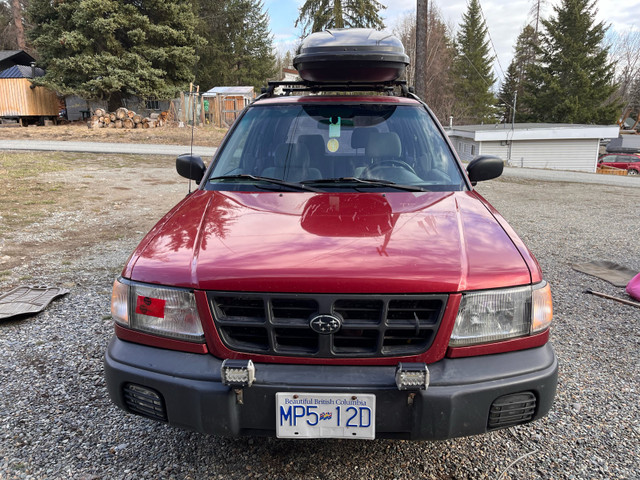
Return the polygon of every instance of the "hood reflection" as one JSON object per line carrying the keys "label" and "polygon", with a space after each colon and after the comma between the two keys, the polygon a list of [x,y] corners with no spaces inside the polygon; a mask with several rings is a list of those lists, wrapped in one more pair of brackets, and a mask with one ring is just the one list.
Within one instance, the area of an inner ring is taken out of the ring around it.
{"label": "hood reflection", "polygon": [[337,195],[320,195],[310,198],[304,206],[300,222],[303,229],[312,234],[325,237],[374,237],[386,235],[392,231],[398,216],[392,214],[392,208],[386,197],[368,194]]}

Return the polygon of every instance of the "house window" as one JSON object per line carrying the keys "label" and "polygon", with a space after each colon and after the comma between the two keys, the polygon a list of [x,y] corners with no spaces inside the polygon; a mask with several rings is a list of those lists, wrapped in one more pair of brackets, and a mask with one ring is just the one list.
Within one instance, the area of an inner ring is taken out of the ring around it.
{"label": "house window", "polygon": [[471,145],[471,155],[475,155],[475,145]]}
{"label": "house window", "polygon": [[157,100],[146,100],[145,105],[146,109],[153,110],[159,110],[159,101]]}

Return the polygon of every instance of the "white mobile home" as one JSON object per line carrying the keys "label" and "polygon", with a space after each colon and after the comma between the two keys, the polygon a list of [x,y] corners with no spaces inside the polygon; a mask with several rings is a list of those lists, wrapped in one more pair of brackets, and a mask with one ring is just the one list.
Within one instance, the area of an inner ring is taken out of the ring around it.
{"label": "white mobile home", "polygon": [[458,154],[463,161],[469,161],[478,155],[492,155],[500,157],[510,165],[520,167],[595,172],[601,139],[618,137],[619,129],[617,125],[606,126],[567,124],[530,124],[509,124],[454,126],[446,130]]}

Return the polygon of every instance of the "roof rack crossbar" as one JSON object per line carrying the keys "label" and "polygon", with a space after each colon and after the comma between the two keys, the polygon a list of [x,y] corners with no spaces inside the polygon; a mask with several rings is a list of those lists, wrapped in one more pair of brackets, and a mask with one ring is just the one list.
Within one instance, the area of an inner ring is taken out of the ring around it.
{"label": "roof rack crossbar", "polygon": [[393,92],[395,87],[400,87],[403,95],[407,93],[406,81],[394,81],[379,83],[358,83],[354,82],[334,83],[318,83],[303,81],[269,81],[267,87],[263,88],[261,98],[274,96],[276,87],[283,87],[283,92],[287,95],[296,92],[310,92],[314,93],[321,92],[350,92],[354,91],[387,92]]}

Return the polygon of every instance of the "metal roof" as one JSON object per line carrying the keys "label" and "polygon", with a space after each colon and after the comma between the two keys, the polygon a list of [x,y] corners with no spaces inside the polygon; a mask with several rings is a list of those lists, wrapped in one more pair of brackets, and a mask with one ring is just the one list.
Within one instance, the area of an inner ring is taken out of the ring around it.
{"label": "metal roof", "polygon": [[[0,79],[17,78],[32,78],[32,67],[23,65],[16,65],[11,67],[0,72]],[[45,71],[43,69],[36,67],[35,70],[35,77],[41,77],[45,75]]]}
{"label": "metal roof", "polygon": [[25,64],[33,62],[35,60],[32,56],[21,50],[0,50],[0,62],[7,60],[11,60],[17,64]]}
{"label": "metal roof", "polygon": [[535,123],[516,123],[512,129],[511,124],[500,124],[456,126],[445,128],[448,135],[467,138],[477,141],[535,140],[568,139],[572,138],[583,139],[589,138],[596,139],[618,137],[619,125],[611,125],[607,126],[599,125],[569,124]]}
{"label": "metal roof", "polygon": [[254,86],[224,86],[222,87],[215,87],[204,93],[203,96],[214,96],[218,95],[229,96],[245,96],[253,99],[254,93]]}

